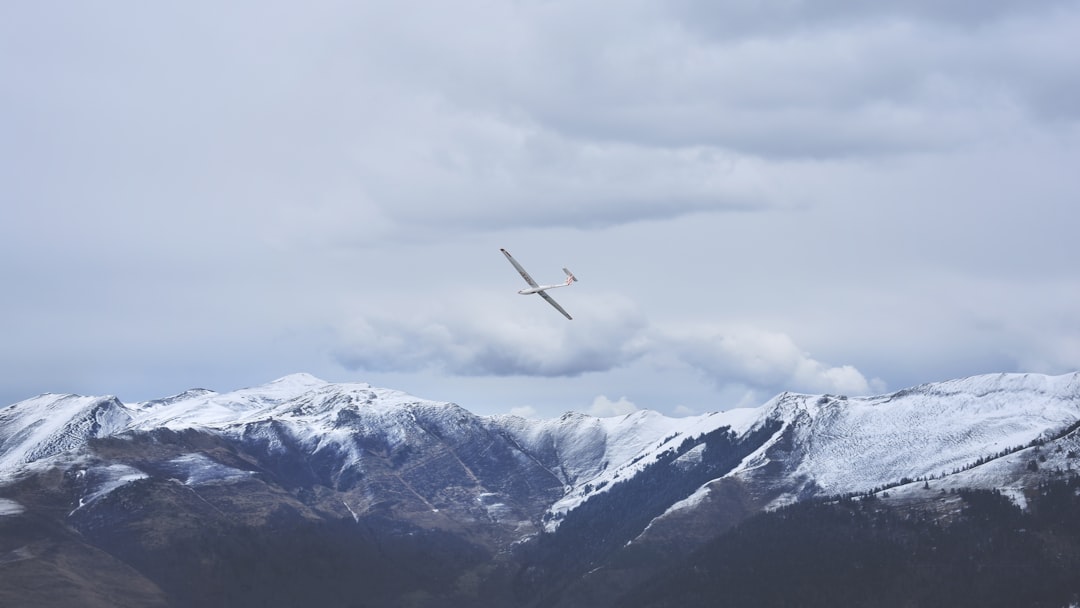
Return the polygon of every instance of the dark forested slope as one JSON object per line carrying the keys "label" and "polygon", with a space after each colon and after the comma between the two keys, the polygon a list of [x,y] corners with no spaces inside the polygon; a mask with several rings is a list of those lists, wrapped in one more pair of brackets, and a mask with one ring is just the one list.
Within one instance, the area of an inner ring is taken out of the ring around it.
{"label": "dark forested slope", "polygon": [[1065,607],[1080,597],[1080,481],[1074,478],[1046,483],[1028,496],[1028,509],[1022,510],[1000,493],[989,491],[965,491],[936,500],[962,499],[962,510],[943,516],[928,503],[926,510],[899,509],[878,498],[824,502],[806,502],[754,517],[711,542],[667,572],[627,594],[619,605],[643,608],[715,606],[794,607],[881,606]]}

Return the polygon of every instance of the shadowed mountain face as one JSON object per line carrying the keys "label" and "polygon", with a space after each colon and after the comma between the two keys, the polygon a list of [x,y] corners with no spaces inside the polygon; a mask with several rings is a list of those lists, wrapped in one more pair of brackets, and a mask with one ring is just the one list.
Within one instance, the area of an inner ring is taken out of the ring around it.
{"label": "shadowed mountain face", "polygon": [[875,497],[884,510],[927,514],[927,521],[944,521],[963,510],[956,489],[997,490],[1020,509],[1042,484],[1069,475],[1080,448],[1075,431],[1080,417],[1080,376],[997,375],[927,385],[884,396],[861,398],[783,394],[758,408],[676,419],[645,411],[604,420],[572,413],[553,420],[476,416],[454,404],[429,401],[363,384],[331,384],[300,373],[263,386],[224,393],[196,389],[167,399],[128,405],[112,397],[44,395],[0,409],[0,600],[18,597],[18,605],[325,606],[598,606],[625,603],[625,590],[664,574],[666,567],[705,555],[693,551],[783,507],[831,497]]}

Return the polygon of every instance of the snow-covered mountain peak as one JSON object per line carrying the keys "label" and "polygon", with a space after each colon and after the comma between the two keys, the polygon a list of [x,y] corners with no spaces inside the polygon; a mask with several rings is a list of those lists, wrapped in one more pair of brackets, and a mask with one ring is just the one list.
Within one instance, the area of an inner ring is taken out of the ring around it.
{"label": "snow-covered mountain peak", "polygon": [[266,384],[233,391],[228,394],[241,399],[247,399],[255,403],[266,405],[284,402],[313,391],[318,390],[331,384],[308,373],[296,373],[279,378]]}
{"label": "snow-covered mountain peak", "polygon": [[328,382],[306,372],[300,372],[281,377],[257,388],[263,390],[273,387],[290,391],[298,389],[310,389],[328,384]]}
{"label": "snow-covered mountain peak", "polygon": [[329,383],[304,372],[283,377],[266,384],[223,393],[200,390],[192,390],[168,399],[140,404],[140,412],[133,423],[133,427],[147,430],[155,427],[184,428],[206,427],[220,429],[276,419],[302,420],[310,424],[330,421],[343,409],[377,415],[420,404],[444,406],[448,404],[420,399],[397,390],[376,388],[366,383]]}

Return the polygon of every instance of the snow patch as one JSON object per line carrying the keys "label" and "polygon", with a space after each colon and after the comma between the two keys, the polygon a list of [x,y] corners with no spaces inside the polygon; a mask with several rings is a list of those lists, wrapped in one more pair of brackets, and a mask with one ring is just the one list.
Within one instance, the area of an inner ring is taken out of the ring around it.
{"label": "snow patch", "polygon": [[508,505],[502,502],[500,495],[492,493],[484,493],[477,496],[475,500],[481,504],[491,520],[496,522],[509,521],[515,521],[519,518],[514,517],[514,510]]}
{"label": "snow patch", "polygon": [[689,450],[674,461],[673,463],[677,468],[684,469],[692,468],[702,462],[703,456],[707,446],[703,443]]}
{"label": "snow patch", "polygon": [[92,467],[86,470],[85,477],[88,482],[86,491],[73,513],[79,509],[107,495],[113,491],[129,483],[149,477],[147,474],[135,468],[121,464],[113,464],[103,467]]}
{"label": "snow patch", "polygon": [[6,516],[17,515],[25,512],[25,508],[20,504],[13,500],[2,498],[0,498],[0,517]]}
{"label": "snow patch", "polygon": [[686,498],[673,504],[665,513],[666,514],[683,510],[694,508],[707,499],[711,491],[707,483],[698,488],[696,491]]}
{"label": "snow patch", "polygon": [[359,516],[347,502],[342,498],[342,502],[353,518],[356,523],[359,523]]}
{"label": "snow patch", "polygon": [[193,486],[216,482],[225,482],[250,477],[251,472],[226,466],[211,459],[202,454],[193,453],[180,456],[168,461],[167,465],[175,471],[177,476],[185,479],[185,485]]}
{"label": "snow patch", "polygon": [[1003,487],[998,489],[1001,493],[1001,494],[1008,498],[1018,507],[1022,510],[1026,511],[1028,507],[1028,503],[1022,487]]}

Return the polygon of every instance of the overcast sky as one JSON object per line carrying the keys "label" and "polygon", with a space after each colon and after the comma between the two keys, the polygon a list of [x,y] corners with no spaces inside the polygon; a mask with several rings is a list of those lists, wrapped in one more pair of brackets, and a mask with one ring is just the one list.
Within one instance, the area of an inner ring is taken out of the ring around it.
{"label": "overcast sky", "polygon": [[[1080,2],[1057,0],[717,1],[713,0],[372,2],[259,2],[6,2],[0,12],[0,406],[46,392],[115,395],[128,402],[164,397],[197,386],[226,392],[303,371],[331,381],[360,381],[460,404],[476,412],[555,416],[569,409],[608,415],[643,407],[677,415],[759,404],[781,391],[865,395],[980,373],[1025,371],[1056,374],[1080,370]],[[559,282],[568,266],[581,282],[550,293],[576,318],[569,322],[537,297],[516,295],[525,284],[498,250],[505,246],[541,283]]]}

